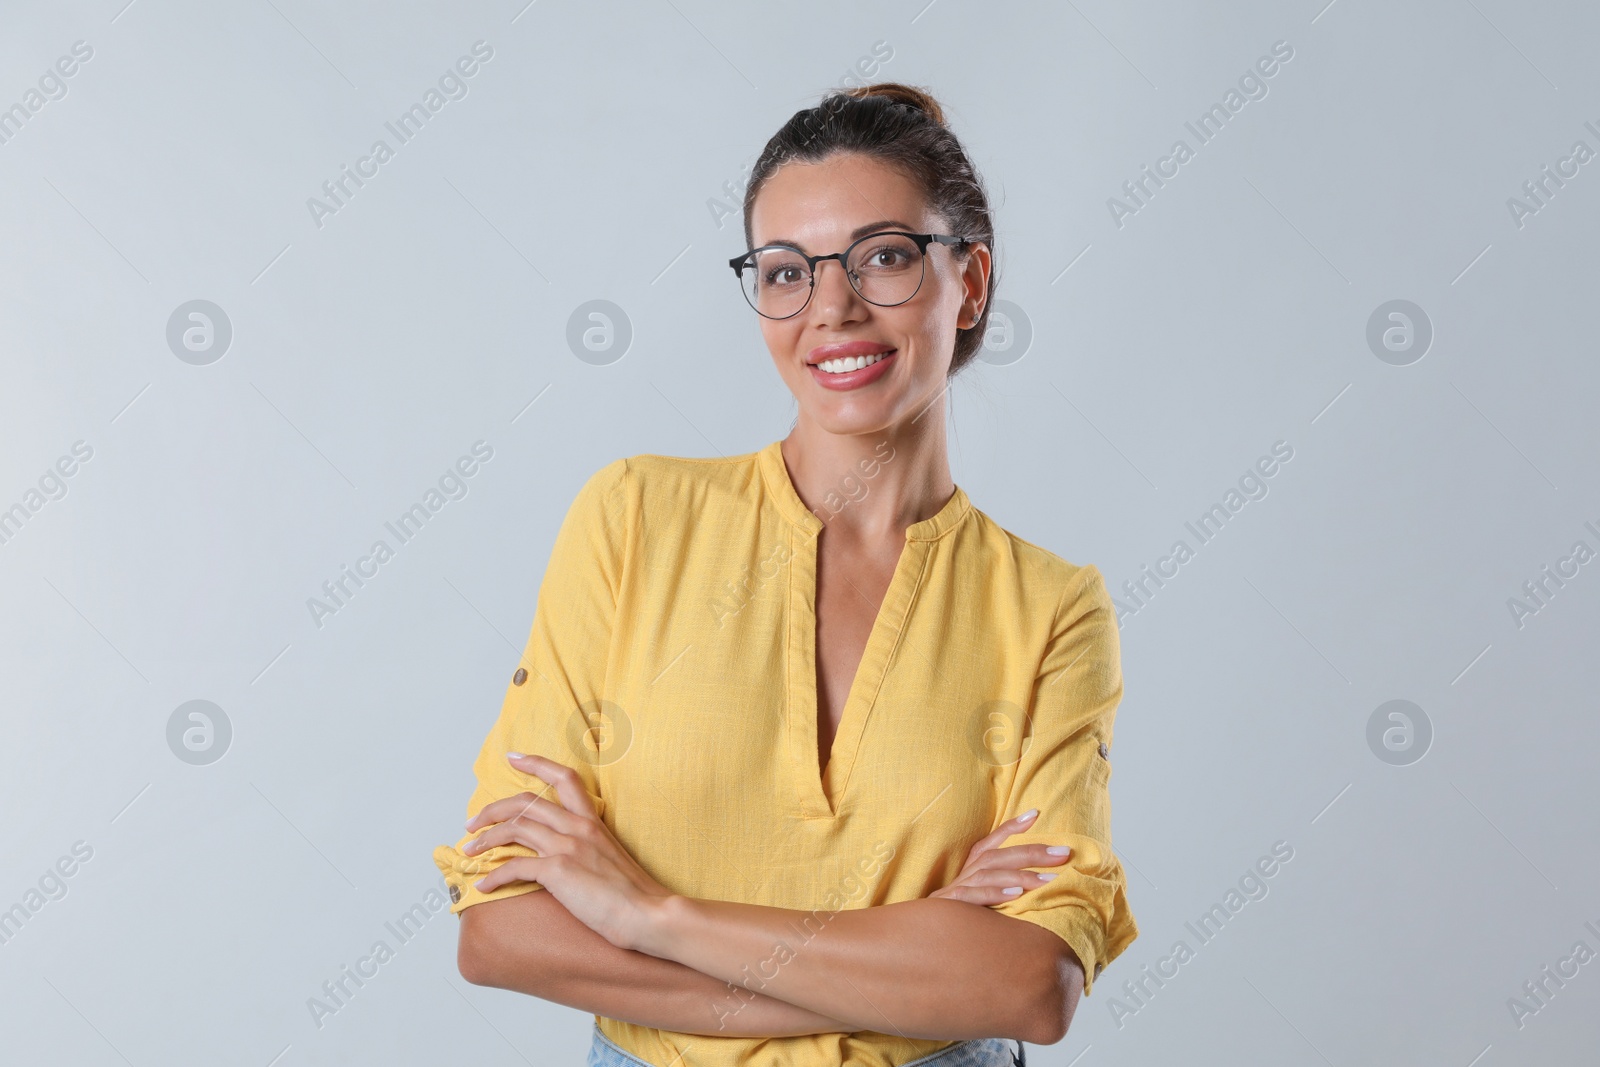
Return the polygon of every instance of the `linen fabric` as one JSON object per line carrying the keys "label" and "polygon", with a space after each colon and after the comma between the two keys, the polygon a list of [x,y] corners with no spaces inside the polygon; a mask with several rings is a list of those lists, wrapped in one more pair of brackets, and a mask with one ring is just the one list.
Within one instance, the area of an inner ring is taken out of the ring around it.
{"label": "linen fabric", "polygon": [[[953,1044],[872,1031],[774,1038],[717,1036],[740,1009],[742,988],[756,991],[838,911],[922,898],[956,879],[972,844],[1009,818],[1038,807],[1035,821],[1003,844],[1060,843],[1074,850],[1054,880],[992,909],[1051,930],[1068,944],[1084,967],[1085,989],[1137,936],[1122,865],[1111,849],[1109,787],[1114,716],[1123,691],[1117,619],[1102,576],[1006,531],[971,503],[960,486],[934,516],[912,524],[853,681],[825,771],[818,771],[815,593],[818,539],[825,523],[800,500],[776,441],[757,452],[712,460],[637,454],[605,465],[581,486],[556,536],[517,673],[477,758],[468,816],[494,800],[530,791],[556,797],[543,781],[509,766],[507,751],[535,753],[576,768],[602,820],[639,863],[674,894],[807,911],[792,941],[748,966],[721,1004],[708,1005],[705,1031],[686,1035],[595,1016],[607,1040],[646,1063],[692,1062],[705,1067],[897,1067]],[[524,881],[483,894],[472,883],[511,857],[535,855],[520,844],[464,855],[468,834],[432,854],[451,887],[452,911],[544,888]]]}

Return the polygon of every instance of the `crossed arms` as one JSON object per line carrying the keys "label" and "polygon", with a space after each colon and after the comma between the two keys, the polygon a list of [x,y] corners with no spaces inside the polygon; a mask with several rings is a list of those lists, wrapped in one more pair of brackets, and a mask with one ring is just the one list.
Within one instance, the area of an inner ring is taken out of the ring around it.
{"label": "crossed arms", "polygon": [[[603,825],[564,812],[552,818],[573,831],[565,835],[540,822],[541,857],[506,864],[539,864],[547,890],[479,903],[462,911],[457,966],[469,982],[517,991],[597,1014],[675,1032],[768,1037],[869,1030],[922,1038],[1012,1037],[1035,1044],[1052,1044],[1064,1037],[1083,987],[1082,967],[1067,942],[1045,928],[989,909],[977,902],[1012,898],[1000,895],[1000,886],[1043,883],[1019,865],[1047,866],[1064,862],[1039,844],[1001,848],[999,842],[1028,822],[1014,820],[974,845],[962,874],[942,896],[832,913],[819,925],[813,912],[645,893],[623,918],[597,908],[592,899],[608,893],[587,875],[553,869],[555,864],[612,872],[603,855],[610,847]],[[552,817],[549,801],[512,799],[517,808]],[[795,942],[797,930],[808,936],[801,948],[774,958],[774,944]],[[580,920],[557,896],[584,893]],[[774,973],[751,974],[756,961],[776,964]],[[561,774],[552,763],[540,776]]]}

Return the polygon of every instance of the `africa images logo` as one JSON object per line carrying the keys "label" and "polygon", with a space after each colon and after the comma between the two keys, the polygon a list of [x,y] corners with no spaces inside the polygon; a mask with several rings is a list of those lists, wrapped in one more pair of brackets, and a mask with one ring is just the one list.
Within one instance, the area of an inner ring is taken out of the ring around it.
{"label": "africa images logo", "polygon": [[1263,55],[1237,79],[1237,88],[1230,87],[1219,102],[1214,103],[1193,122],[1183,123],[1197,143],[1193,147],[1183,138],[1176,139],[1167,154],[1156,161],[1154,173],[1148,164],[1142,166],[1140,176],[1124,182],[1122,188],[1126,200],[1114,196],[1107,199],[1106,204],[1111,221],[1119,230],[1124,227],[1126,218],[1138,214],[1168,181],[1177,177],[1182,166],[1195,158],[1199,146],[1204,146],[1220,134],[1233,117],[1243,110],[1247,102],[1264,99],[1269,93],[1268,79],[1274,77],[1294,56],[1294,49],[1286,40],[1280,40],[1273,43],[1270,55]]}
{"label": "africa images logo", "polygon": [[433,116],[442,110],[447,102],[464,99],[469,91],[468,79],[474,77],[494,55],[494,48],[481,39],[473,44],[470,56],[463,55],[437,79],[437,88],[430,86],[424,93],[420,102],[414,103],[393,121],[384,124],[397,143],[392,147],[383,137],[373,141],[368,154],[356,159],[354,170],[347,164],[342,164],[338,176],[321,184],[325,199],[310,196],[305,203],[317,229],[323,229],[325,217],[337,214],[366,182],[376,177],[382,167],[395,157],[397,147],[407,144],[420,133]]}

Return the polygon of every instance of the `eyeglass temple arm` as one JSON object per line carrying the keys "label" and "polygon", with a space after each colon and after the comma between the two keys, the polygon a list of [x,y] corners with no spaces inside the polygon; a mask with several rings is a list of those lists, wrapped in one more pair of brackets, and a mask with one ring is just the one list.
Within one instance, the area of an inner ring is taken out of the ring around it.
{"label": "eyeglass temple arm", "polygon": [[[928,239],[948,246],[965,244],[970,243],[968,238],[948,235],[930,234],[932,235],[910,235],[914,236],[924,236]],[[729,265],[737,275],[742,274],[742,270],[754,249],[739,256],[734,257],[729,260]],[[841,258],[843,254],[839,253],[830,256],[816,257],[805,257],[809,260],[814,258],[819,260],[833,258]]]}

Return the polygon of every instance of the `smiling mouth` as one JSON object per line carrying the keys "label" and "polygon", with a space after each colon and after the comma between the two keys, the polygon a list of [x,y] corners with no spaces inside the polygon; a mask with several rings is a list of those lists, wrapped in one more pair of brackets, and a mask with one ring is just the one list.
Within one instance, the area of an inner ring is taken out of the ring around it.
{"label": "smiling mouth", "polygon": [[833,374],[844,374],[870,366],[894,354],[897,350],[891,349],[885,352],[859,356],[847,356],[828,359],[809,365],[826,373]]}

